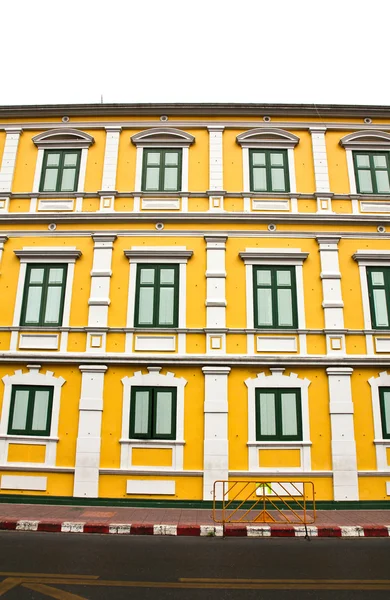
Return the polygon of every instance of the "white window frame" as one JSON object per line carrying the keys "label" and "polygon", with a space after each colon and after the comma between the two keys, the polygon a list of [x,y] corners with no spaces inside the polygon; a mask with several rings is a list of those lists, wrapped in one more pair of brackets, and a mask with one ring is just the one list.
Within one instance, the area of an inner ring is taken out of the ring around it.
{"label": "white window frame", "polygon": [[[355,170],[354,166],[353,155],[354,150],[371,152],[374,151],[390,152],[390,134],[388,133],[377,130],[371,130],[367,129],[349,134],[343,137],[339,143],[346,151],[346,156],[350,188],[350,194],[355,195],[373,197],[382,197],[390,194],[358,194],[356,184]],[[354,212],[357,212],[356,207]]]}
{"label": "white window frame", "polygon": [[[59,440],[58,435],[58,430],[60,407],[61,389],[65,382],[64,378],[54,376],[53,372],[39,373],[41,365],[26,365],[29,370],[26,374],[19,370],[15,371],[14,375],[7,375],[2,378],[4,385],[3,405],[2,406],[0,428],[0,466],[13,466],[17,468],[29,467],[37,471],[42,467],[56,467],[56,459],[57,445]],[[49,436],[39,436],[8,434],[8,427],[10,410],[12,387],[17,385],[32,386],[45,386],[53,388],[53,398],[51,424]],[[32,463],[24,462],[12,463],[7,461],[8,451],[8,447],[10,443],[14,444],[29,445],[42,445],[46,446],[45,463]]]}
{"label": "white window frame", "polygon": [[[248,463],[249,471],[261,473],[272,473],[286,472],[290,473],[303,472],[307,472],[311,470],[311,450],[309,408],[308,389],[310,385],[310,380],[299,378],[297,374],[291,372],[289,376],[284,375],[285,368],[270,368],[271,375],[266,376],[264,372],[259,372],[255,378],[249,378],[244,382],[248,389]],[[260,441],[256,440],[256,403],[255,398],[257,389],[270,389],[268,388],[286,389],[300,389],[301,395],[302,423],[302,441]],[[271,467],[259,467],[259,450],[282,449],[300,450],[300,467],[285,467],[281,468]]]}
{"label": "white window frame", "polygon": [[[76,249],[76,247],[58,247],[48,246],[46,247],[23,247],[22,249],[13,251],[20,260],[20,266],[14,312],[13,321],[13,328],[11,336],[11,350],[16,350],[19,335],[19,331],[24,331],[29,330],[46,332],[52,330],[62,331],[61,342],[61,350],[66,352],[68,332],[62,330],[69,327],[72,292],[75,264],[76,260],[81,256],[81,251]],[[40,327],[25,325],[20,325],[20,321],[24,290],[26,275],[27,265],[36,263],[55,264],[68,264],[64,301],[62,325],[57,327]]]}
{"label": "white window frame", "polygon": [[[182,471],[184,464],[184,389],[187,383],[186,379],[176,377],[174,373],[168,372],[165,376],[160,373],[162,367],[154,366],[147,367],[148,373],[144,374],[140,371],[134,373],[133,377],[125,377],[121,380],[123,385],[123,402],[122,435],[120,440],[121,448],[121,454],[120,469],[126,471],[132,471],[137,472],[144,471],[163,472]],[[175,388],[177,393],[176,406],[176,440],[132,439],[129,438],[131,393],[133,387],[166,387]],[[151,467],[149,466],[132,466],[132,450],[135,448],[172,449],[172,466]]]}
{"label": "white window frame", "polygon": [[385,371],[379,373],[379,376],[370,378],[368,382],[371,388],[371,394],[373,415],[374,427],[374,442],[376,454],[377,466],[378,471],[390,472],[390,465],[388,465],[387,456],[387,449],[390,448],[390,439],[383,439],[382,420],[380,405],[379,389],[383,387],[390,388],[390,375]]}
{"label": "white window frame", "polygon": [[[39,195],[43,194],[55,197],[59,195],[64,196],[84,192],[88,149],[94,142],[94,138],[88,134],[78,130],[64,127],[63,129],[53,129],[37,135],[31,139],[38,148],[38,152],[35,171],[33,187],[33,193]],[[41,179],[44,153],[48,149],[68,150],[77,149],[81,149],[81,154],[80,165],[77,189],[75,192],[40,192],[39,188]]]}

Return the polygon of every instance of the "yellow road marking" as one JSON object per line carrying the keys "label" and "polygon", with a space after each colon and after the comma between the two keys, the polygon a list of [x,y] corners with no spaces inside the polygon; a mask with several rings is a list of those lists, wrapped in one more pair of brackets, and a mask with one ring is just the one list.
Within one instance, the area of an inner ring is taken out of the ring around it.
{"label": "yellow road marking", "polygon": [[44,578],[48,577],[49,578],[57,578],[59,577],[63,579],[81,579],[79,578],[86,579],[98,579],[100,576],[90,575],[64,574],[46,573],[30,573],[8,572],[0,572],[0,576],[13,577],[27,577]]}
{"label": "yellow road marking", "polygon": [[19,586],[22,580],[21,578],[13,578],[11,577],[4,580],[0,583],[0,596],[2,596],[7,592],[12,589]]}
{"label": "yellow road marking", "polygon": [[34,583],[23,583],[22,586],[31,590],[40,592],[41,593],[57,600],[86,600],[86,599],[78,595],[54,588],[51,587],[44,584]]}

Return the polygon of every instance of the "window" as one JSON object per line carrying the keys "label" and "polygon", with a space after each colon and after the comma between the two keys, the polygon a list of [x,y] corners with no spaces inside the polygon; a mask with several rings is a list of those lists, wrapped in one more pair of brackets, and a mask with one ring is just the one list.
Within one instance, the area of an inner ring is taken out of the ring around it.
{"label": "window", "polygon": [[169,192],[181,190],[181,173],[182,153],[181,149],[153,149],[144,149],[143,162],[142,185],[142,191],[151,192]]}
{"label": "window", "polygon": [[296,389],[256,389],[256,440],[276,440],[281,441],[298,440],[302,440],[302,416],[300,390]]}
{"label": "window", "polygon": [[379,390],[380,406],[382,426],[383,439],[390,439],[390,388],[385,388],[381,387]]}
{"label": "window", "polygon": [[259,150],[250,150],[250,190],[254,192],[286,192],[290,191],[289,182],[287,150]]}
{"label": "window", "polygon": [[66,277],[67,271],[67,265],[47,265],[29,264],[27,266],[20,324],[32,326],[58,326],[62,324]]}
{"label": "window", "polygon": [[53,396],[53,387],[12,386],[8,431],[8,434],[29,435],[49,435],[51,423]]}
{"label": "window", "polygon": [[135,310],[135,326],[142,327],[178,327],[178,300],[179,278],[179,265],[160,265],[156,266],[146,265],[139,265],[137,271],[136,295]]}
{"label": "window", "polygon": [[381,194],[390,193],[390,183],[389,176],[390,168],[388,152],[354,152],[353,154],[357,189],[357,193],[370,194]]}
{"label": "window", "polygon": [[389,304],[390,292],[390,268],[368,267],[367,270],[368,288],[369,294],[372,324],[373,328],[389,328],[390,318],[390,308]]}
{"label": "window", "polygon": [[297,307],[296,294],[295,267],[281,267],[253,266],[254,312],[254,326],[258,328],[293,328],[297,327]]}
{"label": "window", "polygon": [[152,387],[133,387],[131,397],[130,422],[130,438],[149,439],[175,439],[176,435],[176,388]]}
{"label": "window", "polygon": [[81,150],[46,150],[44,154],[40,187],[40,192],[73,192],[77,190],[79,172],[80,168]]}

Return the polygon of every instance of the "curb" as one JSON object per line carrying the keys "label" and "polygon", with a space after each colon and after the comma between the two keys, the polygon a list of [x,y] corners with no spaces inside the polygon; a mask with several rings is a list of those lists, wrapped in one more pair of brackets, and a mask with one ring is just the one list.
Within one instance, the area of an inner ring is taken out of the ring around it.
{"label": "curb", "polygon": [[[306,530],[303,525],[297,526],[242,525],[225,525],[225,532],[222,525],[181,525],[159,524],[135,524],[113,523],[56,521],[42,520],[42,521],[8,519],[0,521],[0,530],[76,533],[105,534],[134,535],[187,536],[214,537],[306,537]],[[319,526],[307,525],[307,534],[311,537],[390,537],[390,526],[369,525],[361,526]]]}

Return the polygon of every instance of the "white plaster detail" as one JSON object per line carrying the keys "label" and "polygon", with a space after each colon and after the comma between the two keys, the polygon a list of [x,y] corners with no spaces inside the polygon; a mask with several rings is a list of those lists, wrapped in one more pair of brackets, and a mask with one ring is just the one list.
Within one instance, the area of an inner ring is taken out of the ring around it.
{"label": "white plaster detail", "polygon": [[0,265],[1,267],[1,263],[4,250],[4,244],[7,242],[8,238],[7,236],[3,235],[1,235],[0,238]]}
{"label": "white plaster detail", "polygon": [[266,199],[262,199],[252,198],[252,211],[290,211],[290,199],[282,200]]}
{"label": "white plaster detail", "polygon": [[134,494],[151,495],[175,495],[176,484],[175,481],[163,480],[152,480],[127,480],[126,485],[126,493],[136,495]]}
{"label": "white plaster detail", "polygon": [[[271,375],[266,376],[264,372],[258,373],[256,378],[248,378],[244,382],[248,389],[248,471],[263,473],[283,471],[284,472],[292,472],[311,471],[310,425],[309,418],[309,406],[308,389],[311,383],[307,378],[303,379],[299,378],[297,374],[284,375],[285,368],[279,367],[270,368]],[[284,389],[300,389],[302,414],[302,441],[286,442],[280,441],[272,442],[272,447],[283,449],[287,448],[300,450],[300,467],[284,467],[279,469],[274,467],[260,467],[258,455],[260,449],[266,449],[270,447],[266,442],[256,440],[256,416],[255,399],[256,389],[263,389],[271,388]]]}
{"label": "white plaster detail", "polygon": [[[389,496],[390,496],[390,481],[386,482],[386,495]],[[389,536],[390,534],[390,528],[389,530]]]}
{"label": "white plaster detail", "polygon": [[356,448],[354,429],[353,406],[351,383],[352,368],[346,367],[332,367],[326,369],[328,377],[331,427],[332,438],[331,442],[333,478],[334,501],[359,500]]}
{"label": "white plaster detail", "polygon": [[10,196],[0,196],[0,213],[5,213],[9,211]]}
{"label": "white plaster detail", "polygon": [[[207,127],[209,132],[209,189],[212,191],[218,190],[219,191],[223,190],[223,134],[224,126],[220,125],[211,125]],[[214,208],[220,208],[219,206]]]}
{"label": "white plaster detail", "polygon": [[297,352],[297,336],[256,336],[256,347],[258,352]]}
{"label": "white plaster detail", "polygon": [[144,210],[180,210],[181,206],[180,198],[141,198],[141,208]]}
{"label": "white plaster detail", "polygon": [[13,127],[11,128],[5,127],[6,135],[5,143],[3,151],[2,162],[0,172],[0,193],[8,192],[12,192],[12,185],[13,181],[17,155],[20,136],[22,132],[22,128],[18,127]]}
{"label": "white plaster detail", "polygon": [[373,202],[375,201],[368,202],[370,201],[360,201],[360,211],[363,213],[390,213],[390,202],[383,201]]}
{"label": "white plaster detail", "polygon": [[[338,255],[338,246],[339,238],[333,238],[317,236],[317,241],[319,245],[320,258],[321,262],[321,275],[323,295],[323,301],[322,305],[324,310],[325,326],[326,330],[337,329],[339,330],[344,328],[343,302],[341,288],[341,276]],[[328,343],[328,350],[332,347]]]}
{"label": "white plaster detail", "polygon": [[312,140],[313,158],[315,175],[316,191],[321,193],[322,192],[330,192],[326,146],[325,139],[326,127],[321,127],[311,127],[310,130]]}
{"label": "white plaster detail", "polygon": [[14,490],[37,491],[46,491],[47,487],[47,477],[37,476],[22,476],[2,475],[0,487],[5,490]]}
{"label": "white plaster detail", "polygon": [[25,333],[21,333],[19,339],[19,349],[36,349],[57,350],[59,343],[59,334],[41,334]]}
{"label": "white plaster detail", "polygon": [[115,196],[113,195],[101,195],[100,198],[100,203],[99,212],[113,212],[115,208]]}
{"label": "white plaster detail", "polygon": [[33,137],[32,140],[35,145],[39,148],[52,148],[56,149],[69,148],[89,148],[94,142],[94,138],[88,134],[79,130],[66,126],[56,129],[50,129]]}
{"label": "white plaster detail", "polygon": [[171,336],[165,335],[154,336],[148,335],[140,335],[136,334],[135,337],[135,350],[138,351],[171,351],[171,352],[176,350],[176,336],[172,335]]}
{"label": "white plaster detail", "polygon": [[390,447],[390,440],[383,438],[382,421],[380,406],[379,388],[383,387],[390,388],[390,375],[385,371],[379,373],[378,377],[373,377],[368,380],[371,390],[372,405],[374,425],[374,441],[376,453],[377,469],[379,471],[386,471],[390,472],[390,466],[388,463],[386,450]]}
{"label": "white plaster detail", "polygon": [[377,353],[389,353],[390,351],[390,338],[388,337],[375,337],[374,339],[375,345],[375,349]]}
{"label": "white plaster detail", "polygon": [[102,191],[114,191],[116,184],[116,178],[118,155],[121,127],[116,125],[106,126],[106,141],[102,181]]}
{"label": "white plaster detail", "polygon": [[37,210],[42,212],[46,211],[55,212],[65,211],[72,212],[74,209],[74,199],[58,200],[38,199],[38,203]]}

